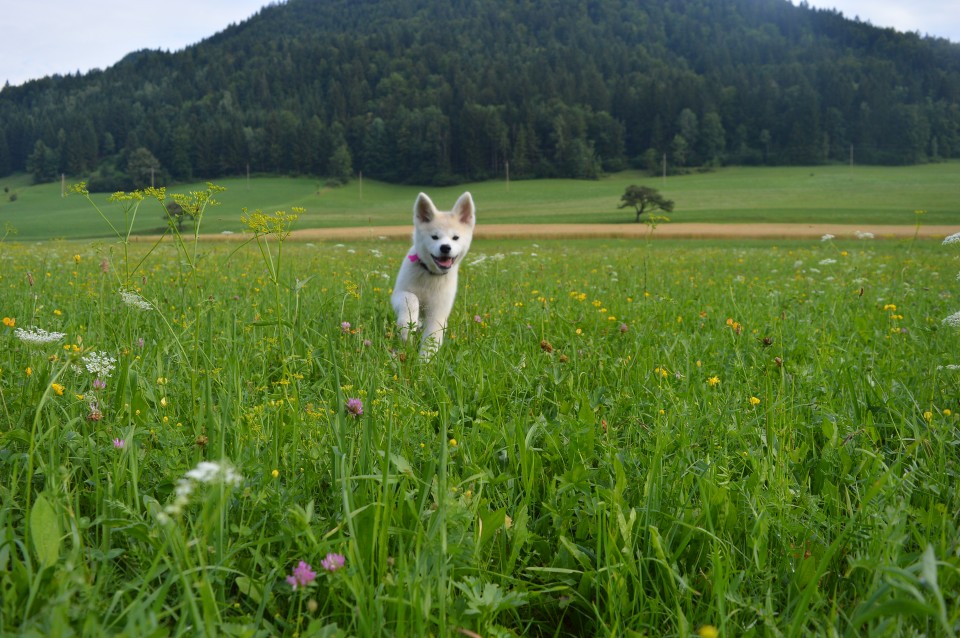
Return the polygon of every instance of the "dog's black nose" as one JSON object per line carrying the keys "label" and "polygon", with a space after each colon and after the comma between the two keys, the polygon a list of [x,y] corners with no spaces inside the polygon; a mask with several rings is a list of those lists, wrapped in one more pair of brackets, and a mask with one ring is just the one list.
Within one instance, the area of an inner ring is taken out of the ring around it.
{"label": "dog's black nose", "polygon": [[447,244],[444,244],[440,246],[440,252],[443,254],[449,254],[451,251],[451,246]]}

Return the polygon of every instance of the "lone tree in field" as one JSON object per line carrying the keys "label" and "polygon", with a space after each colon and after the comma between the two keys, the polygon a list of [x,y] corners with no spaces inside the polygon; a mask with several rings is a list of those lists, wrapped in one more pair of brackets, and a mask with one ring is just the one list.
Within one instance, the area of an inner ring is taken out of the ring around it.
{"label": "lone tree in field", "polygon": [[621,202],[618,208],[624,208],[631,207],[635,209],[636,213],[636,221],[640,223],[642,214],[649,211],[658,210],[669,213],[673,211],[674,201],[665,199],[656,189],[645,186],[630,185],[626,189],[621,198]]}

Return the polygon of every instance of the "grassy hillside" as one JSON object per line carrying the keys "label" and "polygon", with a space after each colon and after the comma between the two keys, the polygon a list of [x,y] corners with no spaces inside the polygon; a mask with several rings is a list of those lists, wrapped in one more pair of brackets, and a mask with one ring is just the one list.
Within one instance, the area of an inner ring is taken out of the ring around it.
{"label": "grassy hillside", "polygon": [[[646,184],[657,188],[676,203],[673,221],[730,223],[739,222],[805,222],[915,224],[914,210],[927,210],[921,221],[928,224],[960,224],[960,162],[908,167],[827,166],[808,168],[727,168],[708,173],[659,179],[631,171],[615,174],[597,181],[553,180],[478,183],[427,190],[439,207],[448,208],[463,190],[471,190],[478,204],[480,223],[633,223],[632,213],[616,208],[627,184]],[[249,180],[234,177],[216,182],[227,189],[220,197],[221,205],[211,209],[203,224],[204,232],[241,231],[241,209],[272,211],[302,207],[306,210],[296,228],[409,224],[412,203],[421,188],[364,180],[339,188],[327,188],[317,179],[261,177]],[[19,240],[106,237],[108,226],[83,198],[73,195],[62,197],[60,183],[31,186],[26,175],[0,179],[0,223],[14,226]],[[162,227],[161,209],[150,202],[142,207],[134,226],[137,232],[150,232]],[[94,196],[104,212],[120,223],[120,209],[103,195]],[[174,186],[169,192],[186,192],[204,187],[199,184]]]}

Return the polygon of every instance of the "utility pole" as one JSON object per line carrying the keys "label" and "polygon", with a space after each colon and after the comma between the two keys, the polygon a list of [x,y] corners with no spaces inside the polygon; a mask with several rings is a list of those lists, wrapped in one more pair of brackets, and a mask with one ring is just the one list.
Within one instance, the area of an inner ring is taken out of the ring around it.
{"label": "utility pole", "polygon": [[362,191],[363,181],[362,170],[358,172],[359,190],[359,198],[362,202]]}
{"label": "utility pole", "polygon": [[665,184],[667,173],[666,163],[667,161],[667,157],[666,153],[663,153],[662,160],[662,180]]}
{"label": "utility pole", "polygon": [[63,172],[61,175],[61,198],[65,198],[65,175]]}
{"label": "utility pole", "polygon": [[509,159],[505,160],[505,172],[506,186],[506,190],[509,191],[510,182],[509,165]]}
{"label": "utility pole", "polygon": [[852,143],[850,144],[849,155],[849,162],[850,166],[853,166],[854,162],[854,147]]}

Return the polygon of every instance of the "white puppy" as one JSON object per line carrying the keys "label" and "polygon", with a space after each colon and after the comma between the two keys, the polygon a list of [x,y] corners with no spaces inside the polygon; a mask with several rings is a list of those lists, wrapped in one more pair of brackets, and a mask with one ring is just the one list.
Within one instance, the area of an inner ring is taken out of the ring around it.
{"label": "white puppy", "polygon": [[469,249],[475,224],[475,206],[470,192],[464,192],[449,212],[438,211],[428,196],[423,193],[419,194],[414,205],[414,221],[413,244],[400,268],[391,299],[402,338],[406,341],[411,330],[423,329],[420,353],[422,358],[428,358],[439,348],[456,295],[459,265]]}

